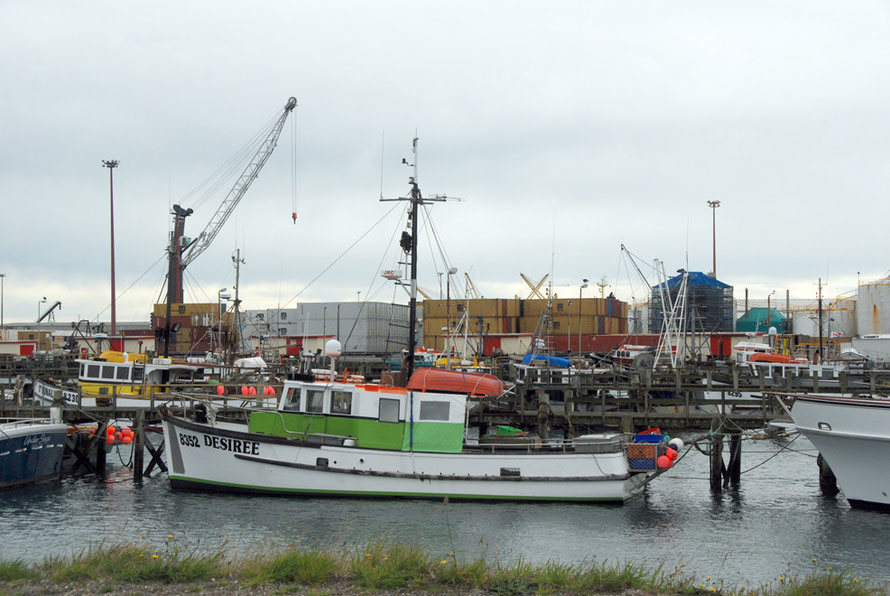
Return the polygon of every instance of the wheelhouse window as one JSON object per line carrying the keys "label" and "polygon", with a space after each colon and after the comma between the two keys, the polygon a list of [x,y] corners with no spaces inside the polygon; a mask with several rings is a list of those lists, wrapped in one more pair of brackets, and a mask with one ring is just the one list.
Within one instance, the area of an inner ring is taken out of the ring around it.
{"label": "wheelhouse window", "polygon": [[323,405],[324,391],[309,389],[311,390],[307,390],[306,411],[310,413],[323,413]]}
{"label": "wheelhouse window", "polygon": [[115,367],[106,365],[102,367],[102,379],[107,379],[109,380],[114,379]]}
{"label": "wheelhouse window", "polygon": [[292,387],[286,390],[283,409],[287,411],[298,412],[300,407],[300,391]]}
{"label": "wheelhouse window", "polygon": [[445,401],[423,401],[420,406],[419,420],[445,421],[449,421],[449,402]]}
{"label": "wheelhouse window", "polygon": [[97,379],[100,378],[100,365],[89,365],[87,368],[87,378]]}
{"label": "wheelhouse window", "polygon": [[144,367],[136,365],[133,370],[133,380],[137,382],[141,382],[144,377]]}
{"label": "wheelhouse window", "polygon": [[122,367],[117,367],[116,374],[116,380],[129,380],[129,368],[124,366],[120,366]]}
{"label": "wheelhouse window", "polygon": [[85,364],[80,364],[79,376],[83,378],[86,374],[86,370],[87,368]]}
{"label": "wheelhouse window", "polygon": [[343,414],[347,415],[351,414],[352,396],[352,392],[344,391],[333,390],[331,396],[331,414]]}
{"label": "wheelhouse window", "polygon": [[392,422],[394,423],[399,421],[399,399],[384,398],[380,398],[379,403],[379,412],[378,419],[382,422]]}

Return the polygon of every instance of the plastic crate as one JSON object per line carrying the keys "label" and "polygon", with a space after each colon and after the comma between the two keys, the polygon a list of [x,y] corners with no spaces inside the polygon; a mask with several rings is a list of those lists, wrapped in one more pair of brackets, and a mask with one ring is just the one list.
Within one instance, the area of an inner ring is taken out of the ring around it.
{"label": "plastic crate", "polygon": [[663,440],[663,435],[659,434],[637,434],[635,437],[635,443],[661,443]]}
{"label": "plastic crate", "polygon": [[626,451],[628,459],[655,459],[657,456],[657,445],[640,443],[626,445]]}
{"label": "plastic crate", "polygon": [[628,458],[628,466],[630,471],[636,471],[655,470],[657,466],[656,465],[656,459],[632,458]]}
{"label": "plastic crate", "polygon": [[628,467],[630,471],[641,471],[656,470],[656,460],[658,453],[658,445],[654,444],[641,443],[625,444],[625,451],[628,462]]}

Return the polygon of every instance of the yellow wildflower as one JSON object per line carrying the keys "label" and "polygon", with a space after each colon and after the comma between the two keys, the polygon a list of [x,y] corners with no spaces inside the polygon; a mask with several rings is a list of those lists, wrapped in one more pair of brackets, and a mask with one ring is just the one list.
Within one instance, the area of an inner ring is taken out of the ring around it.
{"label": "yellow wildflower", "polygon": [[443,560],[442,559],[441,564],[444,565],[448,564],[448,561],[447,560]]}
{"label": "yellow wildflower", "polygon": [[170,536],[169,534],[167,538],[169,539],[173,539],[175,537],[171,534]]}
{"label": "yellow wildflower", "polygon": [[154,554],[153,557],[155,559],[159,558],[159,555],[158,554]]}

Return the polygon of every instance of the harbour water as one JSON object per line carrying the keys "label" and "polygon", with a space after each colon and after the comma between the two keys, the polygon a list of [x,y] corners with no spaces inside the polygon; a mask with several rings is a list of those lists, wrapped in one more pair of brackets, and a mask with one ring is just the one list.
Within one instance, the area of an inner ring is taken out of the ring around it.
{"label": "harbour water", "polygon": [[[668,573],[676,569],[701,580],[722,578],[727,584],[754,586],[778,580],[779,576],[852,567],[855,576],[890,583],[890,551],[885,544],[890,532],[890,514],[851,509],[843,497],[824,497],[819,490],[814,448],[802,437],[777,441],[751,440],[744,441],[741,487],[715,495],[709,491],[707,457],[692,449],[680,464],[648,485],[644,496],[623,506],[560,504],[430,502],[426,501],[280,498],[172,492],[163,473],[135,484],[116,456],[109,456],[110,470],[105,480],[93,477],[65,478],[63,482],[0,493],[0,558],[37,562],[48,556],[69,555],[92,544],[145,540],[147,549],[163,553],[171,542],[185,550],[211,551],[221,548],[236,555],[286,545],[329,550],[346,550],[382,540],[420,544],[435,557],[455,552],[457,557],[511,563],[519,558],[536,564],[552,560],[568,563],[588,561],[637,564],[652,568],[662,564]],[[118,456],[124,461],[130,456],[124,446]]]}

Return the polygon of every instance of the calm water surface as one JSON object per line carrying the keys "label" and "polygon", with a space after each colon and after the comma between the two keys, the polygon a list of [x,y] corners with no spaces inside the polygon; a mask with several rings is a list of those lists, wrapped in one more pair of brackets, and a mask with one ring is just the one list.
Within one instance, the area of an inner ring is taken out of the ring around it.
{"label": "calm water surface", "polygon": [[[309,548],[349,550],[384,538],[423,545],[436,557],[455,551],[458,557],[511,563],[519,558],[537,563],[553,560],[571,564],[586,561],[641,564],[652,568],[663,563],[668,571],[683,566],[684,572],[702,579],[710,575],[732,584],[753,585],[831,565],[836,570],[852,566],[856,576],[890,582],[890,514],[852,510],[842,495],[831,499],[820,494],[813,447],[802,436],[792,442],[744,441],[742,470],[742,487],[714,496],[709,491],[707,458],[692,449],[679,465],[650,484],[644,496],[623,506],[543,504],[442,503],[422,501],[285,498],[216,495],[170,491],[165,474],[135,484],[115,455],[108,460],[116,463],[105,480],[90,477],[66,478],[61,483],[0,493],[0,558],[39,561],[49,555],[67,555],[103,540],[140,540],[142,536],[162,553],[168,534],[184,549],[214,550],[222,546],[234,553],[292,544]],[[130,454],[121,447],[120,457],[127,459]]]}

